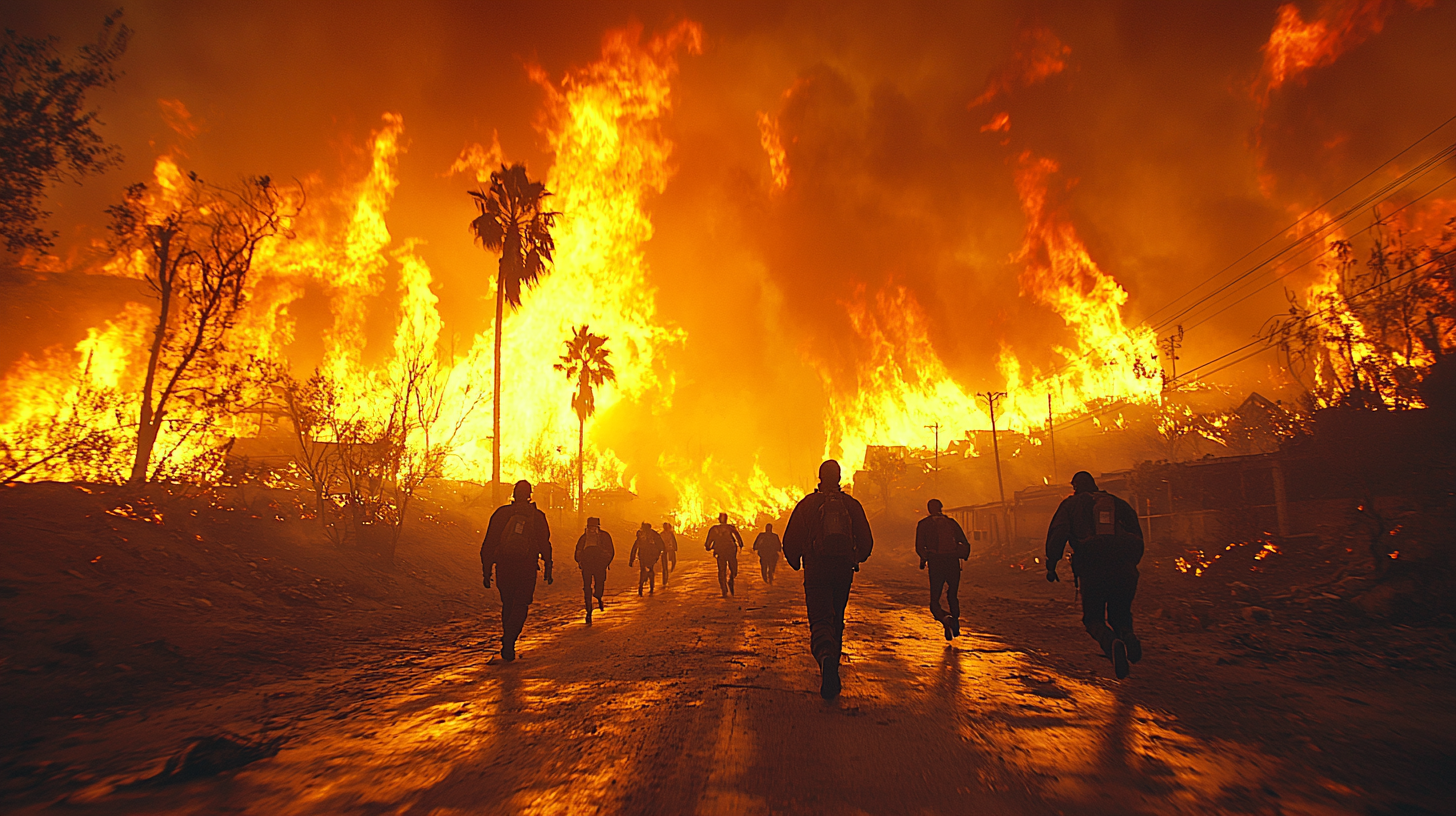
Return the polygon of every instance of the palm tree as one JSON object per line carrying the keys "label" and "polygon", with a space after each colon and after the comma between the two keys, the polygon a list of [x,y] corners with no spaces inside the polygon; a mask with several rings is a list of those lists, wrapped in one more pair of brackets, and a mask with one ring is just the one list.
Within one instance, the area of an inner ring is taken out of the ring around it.
{"label": "palm tree", "polygon": [[521,307],[523,289],[536,284],[547,272],[555,247],[551,231],[558,213],[545,210],[542,205],[550,194],[542,183],[529,180],[524,164],[516,163],[492,172],[487,190],[470,191],[480,214],[470,223],[470,231],[487,250],[500,253],[496,286],[492,458],[492,495],[494,504],[499,504],[499,487],[501,479],[500,429],[501,419],[501,358],[504,306],[508,301],[513,311]]}
{"label": "palm tree", "polygon": [[590,333],[588,325],[583,325],[574,331],[572,338],[564,342],[566,349],[555,369],[564,373],[568,379],[576,381],[576,390],[572,398],[572,407],[579,419],[579,446],[577,468],[578,515],[582,515],[584,504],[584,480],[583,471],[585,422],[595,411],[595,388],[615,379],[615,372],[609,360],[610,350],[605,347],[608,338]]}

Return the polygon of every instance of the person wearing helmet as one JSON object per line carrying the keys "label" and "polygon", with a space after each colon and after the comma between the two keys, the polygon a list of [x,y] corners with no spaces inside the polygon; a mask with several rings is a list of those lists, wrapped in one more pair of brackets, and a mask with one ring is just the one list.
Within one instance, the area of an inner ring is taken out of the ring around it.
{"label": "person wearing helmet", "polygon": [[661,537],[651,526],[649,522],[643,522],[637,533],[629,558],[629,567],[636,562],[639,566],[639,596],[643,596],[643,584],[647,584],[649,593],[655,594],[655,568],[664,548],[664,543]]}
{"label": "person wearing helmet", "polygon": [[705,550],[713,552],[717,562],[720,588],[723,598],[735,593],[735,581],[738,570],[738,551],[744,547],[744,543],[739,532],[734,525],[730,524],[726,513],[720,513],[717,524],[710,529],[705,542]]}
{"label": "person wearing helmet", "polygon": [[588,517],[586,524],[586,529],[576,544],[575,558],[582,572],[584,600],[586,609],[586,623],[591,625],[594,599],[597,610],[604,610],[603,594],[607,570],[614,557],[614,546],[610,534],[600,528],[600,518]]}
{"label": "person wearing helmet", "polygon": [[765,524],[765,530],[757,536],[753,548],[758,555],[760,563],[762,580],[767,584],[772,585],[775,571],[782,549],[782,544],[778,535],[774,533],[772,523]]}
{"label": "person wearing helmet", "polygon": [[664,545],[661,562],[661,568],[664,587],[667,587],[670,570],[676,568],[678,544],[671,522],[664,521],[660,532]]}
{"label": "person wearing helmet", "polygon": [[783,537],[783,552],[786,562],[795,570],[803,569],[806,608],[810,631],[810,649],[821,671],[821,694],[826,700],[836,698],[841,690],[839,667],[841,659],[845,612],[854,574],[869,556],[873,545],[871,529],[862,505],[840,488],[841,469],[837,461],[828,460],[820,465],[818,488],[795,505]]}
{"label": "person wearing helmet", "polygon": [[[970,544],[958,521],[943,514],[943,503],[938,499],[930,499],[927,504],[928,515],[917,524],[915,545],[921,569],[928,569],[931,595],[930,612],[944,627],[945,637],[948,641],[959,635],[960,606],[958,595],[961,572],[961,562],[970,556]],[[946,592],[949,612],[941,607],[942,592]]]}
{"label": "person wearing helmet", "polygon": [[480,552],[485,589],[491,587],[493,569],[501,601],[502,630],[500,655],[507,662],[516,658],[515,643],[522,631],[534,593],[538,566],[544,563],[544,577],[548,584],[553,583],[553,567],[549,525],[545,514],[531,501],[532,487],[528,481],[522,479],[514,485],[512,502],[499,508],[492,514]]}
{"label": "person wearing helmet", "polygon": [[1144,551],[1143,536],[1136,511],[1124,500],[1100,490],[1090,473],[1081,470],[1071,478],[1074,493],[1060,504],[1050,523],[1046,543],[1046,577],[1049,582],[1060,581],[1056,568],[1068,544],[1072,546],[1071,563],[1074,577],[1080,584],[1084,626],[1113,663],[1115,676],[1122,680],[1142,655],[1142,645],[1133,630],[1132,605],[1139,577],[1137,566]]}

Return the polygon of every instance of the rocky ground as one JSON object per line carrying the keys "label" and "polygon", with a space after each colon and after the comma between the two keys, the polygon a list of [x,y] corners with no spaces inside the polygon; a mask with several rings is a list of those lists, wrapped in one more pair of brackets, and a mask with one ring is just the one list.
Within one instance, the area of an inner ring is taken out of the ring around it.
{"label": "rocky ground", "polygon": [[428,505],[390,568],[329,547],[285,495],[130,493],[117,488],[36,485],[0,490],[5,537],[0,575],[5,698],[0,796],[7,812],[184,813],[1188,813],[1415,814],[1451,812],[1456,652],[1447,621],[1395,625],[1372,618],[1339,585],[1339,548],[1314,542],[1256,559],[1248,548],[1230,550],[1196,577],[1164,559],[1145,559],[1138,607],[1148,657],[1121,683],[1080,628],[1071,583],[1046,584],[1038,564],[978,554],[961,589],[966,635],[948,644],[924,609],[925,582],[895,531],[882,531],[878,553],[859,576],[850,612],[844,697],[823,703],[807,651],[798,574],[781,567],[777,586],[764,587],[747,557],[737,597],[721,600],[708,562],[684,560],[670,587],[640,600],[624,563],[611,570],[607,611],[589,628],[581,621],[579,580],[563,553],[555,586],[541,586],[517,663],[495,657],[498,599],[480,587],[475,551],[484,514]]}

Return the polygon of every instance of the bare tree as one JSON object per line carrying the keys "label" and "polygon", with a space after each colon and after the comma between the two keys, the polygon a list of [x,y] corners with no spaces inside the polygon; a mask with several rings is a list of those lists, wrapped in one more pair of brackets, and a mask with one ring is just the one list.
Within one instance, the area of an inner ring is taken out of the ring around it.
{"label": "bare tree", "polygon": [[419,348],[408,351],[381,385],[389,395],[384,407],[353,404],[342,394],[339,385],[317,372],[304,384],[285,377],[283,384],[285,406],[297,439],[296,465],[314,493],[317,516],[326,534],[337,546],[351,545],[392,563],[413,497],[428,479],[440,477],[461,429],[486,396],[470,382],[452,392],[447,375],[430,350]]}
{"label": "bare tree", "polygon": [[129,187],[121,204],[110,207],[118,250],[143,256],[145,280],[156,297],[158,308],[141,396],[136,452],[128,483],[146,482],[157,440],[170,411],[180,402],[209,411],[225,410],[238,379],[228,375],[222,354],[229,334],[244,307],[255,253],[264,241],[285,232],[300,205],[289,203],[266,176],[248,179],[234,188],[213,187],[191,173],[182,189],[152,192],[144,183]]}
{"label": "bare tree", "polygon": [[22,422],[0,438],[0,485],[26,478],[61,478],[84,481],[98,481],[115,472],[118,455],[125,455],[125,437],[135,434],[135,425],[130,419],[123,396],[114,389],[92,387],[84,369],[74,391],[66,395],[57,411]]}
{"label": "bare tree", "polygon": [[1451,222],[1434,242],[1415,243],[1378,216],[1370,231],[1372,247],[1363,263],[1353,241],[1342,241],[1332,244],[1330,261],[1337,280],[1336,291],[1324,302],[1303,302],[1292,292],[1287,293],[1288,312],[1267,322],[1259,334],[1284,354],[1287,371],[1322,404],[1369,408],[1408,407],[1420,403],[1420,383],[1431,363],[1442,361],[1456,345],[1456,236]]}
{"label": "bare tree", "polygon": [[331,434],[328,418],[338,413],[337,394],[328,378],[316,371],[307,381],[301,383],[285,372],[278,376],[284,411],[290,423],[297,449],[294,454],[294,466],[313,493],[315,515],[329,540],[338,547],[344,545],[347,539],[346,528],[340,523],[339,508],[333,500],[340,482],[340,461],[334,450],[335,444],[327,439]]}

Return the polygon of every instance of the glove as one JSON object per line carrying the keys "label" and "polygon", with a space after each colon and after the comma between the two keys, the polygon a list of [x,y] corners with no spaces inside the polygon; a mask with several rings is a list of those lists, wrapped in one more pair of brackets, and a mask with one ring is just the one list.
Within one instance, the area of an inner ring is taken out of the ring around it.
{"label": "glove", "polygon": [[927,567],[927,562],[925,559],[921,559],[919,566],[920,570],[925,570]]}
{"label": "glove", "polygon": [[553,583],[553,572],[552,568],[549,564],[544,571],[544,576],[546,581],[549,585]]}
{"label": "glove", "polygon": [[1046,578],[1048,582],[1057,582],[1061,581],[1054,567],[1047,569]]}
{"label": "glove", "polygon": [[491,588],[491,580],[490,575],[486,574],[483,579],[483,586],[487,589]]}
{"label": "glove", "polygon": [[797,558],[790,558],[786,557],[786,562],[793,570],[798,571],[801,569],[801,561]]}

